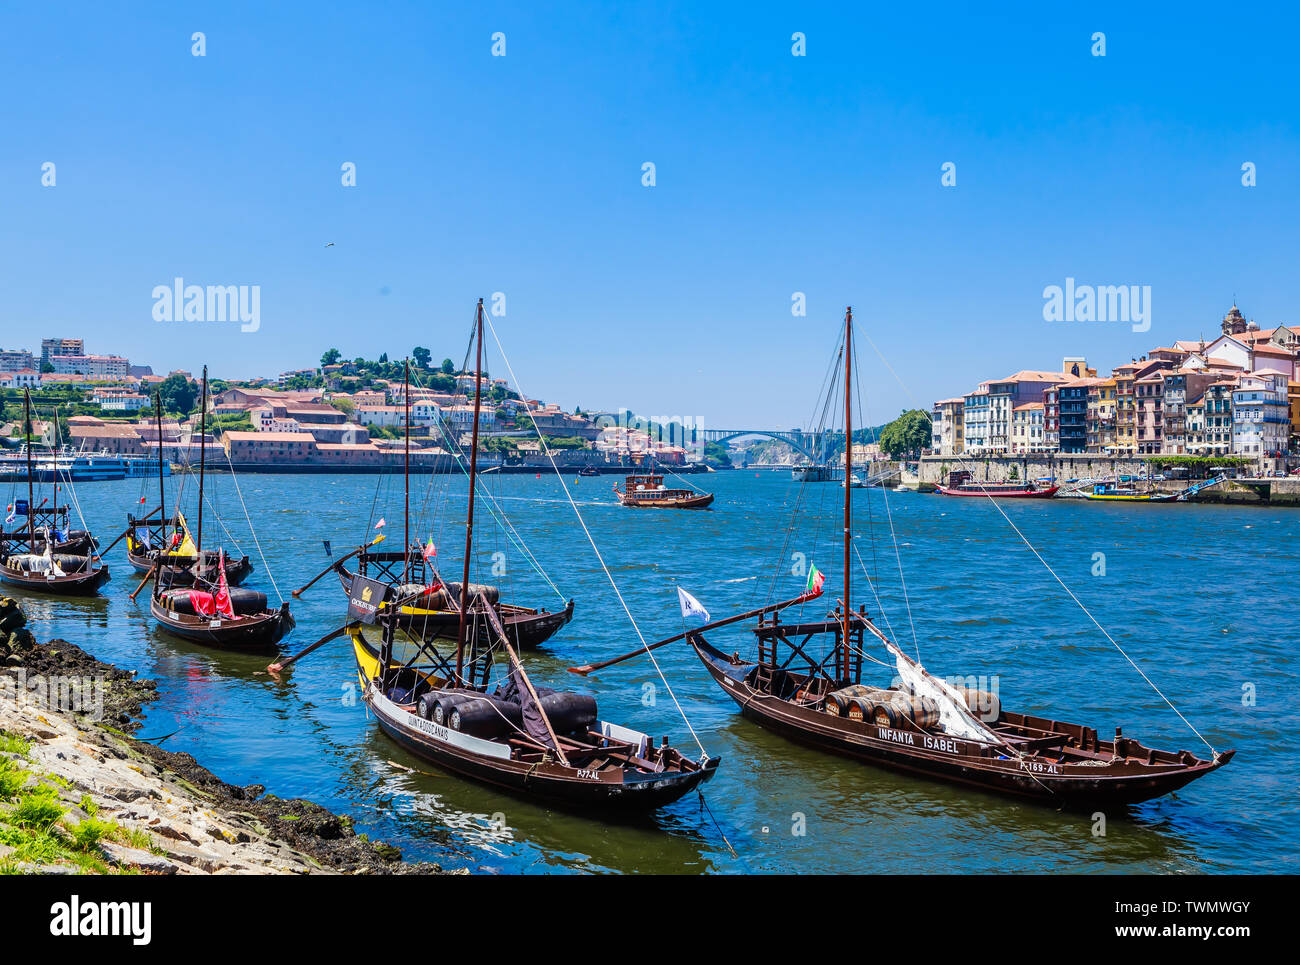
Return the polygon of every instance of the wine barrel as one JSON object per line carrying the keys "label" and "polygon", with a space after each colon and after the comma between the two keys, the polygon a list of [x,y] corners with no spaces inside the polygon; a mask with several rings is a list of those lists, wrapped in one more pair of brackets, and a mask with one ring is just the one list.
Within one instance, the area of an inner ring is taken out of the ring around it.
{"label": "wine barrel", "polygon": [[1000,718],[1000,700],[997,694],[987,691],[970,688],[957,687],[956,689],[963,699],[968,709],[978,718],[986,723],[994,723]]}
{"label": "wine barrel", "polygon": [[433,709],[437,699],[436,693],[429,692],[422,695],[419,699],[417,706],[418,715],[425,720],[432,720]]}
{"label": "wine barrel", "polygon": [[[461,583],[449,583],[422,598],[416,605],[433,609],[454,609],[459,607],[461,594]],[[499,589],[495,586],[471,583],[468,587],[468,598],[472,602],[477,594],[482,594],[490,604],[496,604],[499,600]]]}
{"label": "wine barrel", "polygon": [[893,696],[890,703],[896,713],[901,725],[925,729],[937,726],[940,718],[940,708],[937,702],[927,697],[898,693]]}
{"label": "wine barrel", "polygon": [[555,733],[569,733],[588,730],[598,722],[596,699],[590,695],[567,692],[559,692],[540,696],[540,705],[550,721]]}
{"label": "wine barrel", "polygon": [[449,719],[453,710],[458,706],[474,698],[474,694],[451,692],[442,692],[433,694],[434,698],[431,707],[431,719],[434,723],[444,726],[449,726]]}
{"label": "wine barrel", "polygon": [[878,702],[873,704],[871,715],[872,722],[881,727],[896,728],[899,724],[899,717],[897,712],[891,704]]}
{"label": "wine barrel", "polygon": [[[264,612],[267,608],[267,596],[262,592],[246,588],[232,587],[228,589],[233,613],[240,615],[245,615]],[[180,613],[193,615],[195,611],[189,595],[190,589],[172,589],[164,592],[163,597],[170,609]]]}
{"label": "wine barrel", "polygon": [[482,738],[492,738],[507,734],[522,726],[522,713],[519,705],[496,700],[487,696],[478,696],[458,704],[452,709],[448,719],[449,726],[454,730]]}
{"label": "wine barrel", "polygon": [[825,701],[825,708],[827,712],[835,716],[849,716],[854,698],[872,698],[882,692],[880,688],[858,684],[854,684],[839,689],[828,694]]}

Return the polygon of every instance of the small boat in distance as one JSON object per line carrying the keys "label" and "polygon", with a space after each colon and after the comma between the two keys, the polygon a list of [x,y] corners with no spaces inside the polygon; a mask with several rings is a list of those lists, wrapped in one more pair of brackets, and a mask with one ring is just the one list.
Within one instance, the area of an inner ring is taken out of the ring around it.
{"label": "small boat in distance", "polygon": [[642,508],[701,509],[709,506],[714,500],[713,494],[689,489],[669,489],[664,485],[662,474],[629,474],[625,479],[624,490],[620,491],[616,483],[612,488],[621,505]]}
{"label": "small boat in distance", "polygon": [[828,467],[820,465],[795,466],[791,471],[792,480],[796,482],[819,482],[830,481],[832,474]]}
{"label": "small boat in distance", "polygon": [[1177,501],[1180,493],[1164,493],[1153,490],[1142,491],[1130,486],[1122,486],[1115,482],[1104,482],[1095,484],[1092,492],[1084,494],[1087,499],[1099,501],[1152,502],[1160,503]]}
{"label": "small boat in distance", "polygon": [[577,474],[579,476],[591,477],[600,475],[599,470],[592,464],[588,463],[581,468]]}
{"label": "small boat in distance", "polygon": [[1060,487],[1054,484],[1043,486],[1038,483],[971,481],[969,471],[961,470],[949,473],[949,482],[947,486],[936,486],[936,492],[948,496],[986,496],[998,498],[1052,498]]}
{"label": "small boat in distance", "polygon": [[846,483],[842,480],[841,485],[843,487],[856,488],[865,488],[866,484],[859,474],[853,472]]}

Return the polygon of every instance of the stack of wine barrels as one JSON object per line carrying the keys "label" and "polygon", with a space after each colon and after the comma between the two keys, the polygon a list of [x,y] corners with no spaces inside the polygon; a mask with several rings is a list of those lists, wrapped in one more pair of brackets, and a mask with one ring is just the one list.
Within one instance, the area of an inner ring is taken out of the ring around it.
{"label": "stack of wine barrels", "polygon": [[[523,729],[522,705],[489,694],[460,690],[456,691],[433,691],[421,697],[418,706],[420,716],[451,729],[486,739],[507,736]],[[598,723],[596,699],[590,695],[549,691],[539,687],[539,702],[556,734],[584,732]]]}
{"label": "stack of wine barrels", "polygon": [[899,691],[861,685],[851,685],[826,695],[824,709],[829,715],[868,721],[882,727],[927,729],[938,724],[940,713],[939,706],[935,701]]}

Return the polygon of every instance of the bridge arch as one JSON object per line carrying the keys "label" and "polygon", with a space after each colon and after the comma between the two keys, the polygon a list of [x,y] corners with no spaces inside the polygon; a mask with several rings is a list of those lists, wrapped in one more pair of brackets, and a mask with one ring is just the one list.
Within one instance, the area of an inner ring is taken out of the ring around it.
{"label": "bridge arch", "polygon": [[752,429],[717,429],[715,430],[700,430],[699,435],[706,442],[724,444],[733,439],[750,436],[759,436],[784,443],[813,462],[820,462],[824,455],[828,433],[807,433],[799,431],[791,431]]}

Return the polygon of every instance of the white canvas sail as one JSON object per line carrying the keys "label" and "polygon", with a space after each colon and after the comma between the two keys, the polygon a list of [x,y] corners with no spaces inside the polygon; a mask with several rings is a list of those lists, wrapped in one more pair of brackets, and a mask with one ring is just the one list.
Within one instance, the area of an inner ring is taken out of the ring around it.
{"label": "white canvas sail", "polygon": [[950,685],[928,673],[922,666],[909,658],[891,643],[886,642],[885,646],[895,656],[897,669],[901,679],[916,695],[934,700],[940,709],[940,725],[944,732],[959,737],[1002,745],[1005,741],[971,713],[962,697]]}

